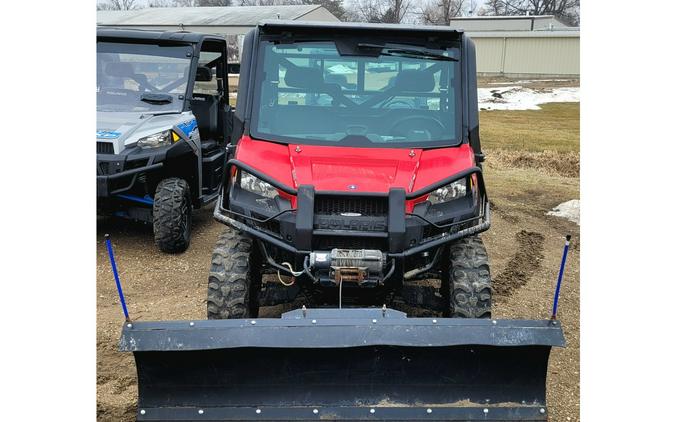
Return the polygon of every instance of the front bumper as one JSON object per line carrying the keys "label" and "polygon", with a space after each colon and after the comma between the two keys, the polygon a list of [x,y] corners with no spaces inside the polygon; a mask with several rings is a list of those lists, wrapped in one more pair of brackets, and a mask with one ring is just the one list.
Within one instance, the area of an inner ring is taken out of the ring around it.
{"label": "front bumper", "polygon": [[[137,179],[140,174],[145,174],[159,170],[163,167],[163,163],[157,163],[137,168],[122,171],[109,175],[97,175],[97,198],[105,198],[126,193],[131,191],[137,183]],[[104,162],[111,164],[115,166],[123,167],[123,165],[111,160],[105,160]],[[99,165],[102,163],[99,159]]]}
{"label": "front bumper", "polygon": [[164,163],[169,153],[174,154],[178,151],[182,152],[187,146],[180,142],[169,146],[146,150],[137,147],[127,148],[119,154],[97,154],[97,198],[107,198],[122,194],[140,194],[138,183],[142,175],[151,176],[162,170]]}
{"label": "front bumper", "polygon": [[[436,248],[454,240],[482,232],[490,227],[490,209],[480,167],[473,167],[442,180],[422,190],[406,194],[402,188],[393,188],[386,194],[363,194],[347,196],[343,193],[327,192],[315,192],[312,186],[302,185],[296,190],[265,179],[264,175],[236,160],[230,160],[227,164],[225,174],[230,174],[233,166],[246,171],[288,193],[297,196],[297,209],[292,209],[280,199],[274,207],[256,200],[254,195],[239,189],[230,189],[227,197],[222,194],[214,211],[215,219],[293,254],[304,255],[316,250],[329,250],[335,247],[343,247],[343,240],[353,248],[382,250],[391,258],[405,258]],[[405,206],[406,200],[417,198],[443,186],[475,174],[478,185],[478,199],[469,196],[452,201],[442,213],[437,209],[431,210],[428,203],[417,204],[411,213],[406,213]],[[375,216],[328,215],[320,214],[319,201],[327,199],[342,199],[367,198],[384,203],[385,212]]]}

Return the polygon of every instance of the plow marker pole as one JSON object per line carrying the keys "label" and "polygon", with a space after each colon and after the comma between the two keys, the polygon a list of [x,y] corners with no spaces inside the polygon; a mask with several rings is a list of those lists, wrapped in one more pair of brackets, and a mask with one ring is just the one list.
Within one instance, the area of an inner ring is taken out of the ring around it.
{"label": "plow marker pole", "polygon": [[568,252],[571,238],[571,234],[566,236],[566,240],[564,248],[560,267],[557,282],[554,298],[552,314],[551,319],[555,320],[557,316],[557,312],[559,296],[567,257]]}
{"label": "plow marker pole", "polygon": [[130,322],[130,320],[124,296],[119,277],[115,260],[111,242],[109,234],[105,234],[105,240],[110,261],[116,284],[117,289],[123,310],[126,322]]}

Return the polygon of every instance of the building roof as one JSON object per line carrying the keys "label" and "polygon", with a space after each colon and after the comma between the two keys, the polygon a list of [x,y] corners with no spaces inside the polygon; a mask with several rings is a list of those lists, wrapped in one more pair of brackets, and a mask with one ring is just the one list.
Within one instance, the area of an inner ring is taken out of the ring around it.
{"label": "building roof", "polygon": [[247,6],[225,7],[181,7],[159,8],[148,8],[124,11],[97,11],[97,24],[109,26],[151,26],[174,25],[181,24],[187,26],[254,26],[260,21],[266,19],[278,19],[295,20],[321,7],[320,5],[287,5],[285,6]]}
{"label": "building roof", "polygon": [[520,30],[524,31],[545,30],[564,30],[570,27],[553,15],[521,15],[519,16],[482,16],[454,17],[450,19],[450,26],[463,29],[467,31],[507,31]]}
{"label": "building roof", "polygon": [[555,19],[555,15],[526,15],[504,16],[478,15],[474,16],[459,16],[450,18],[453,20],[494,20],[527,19]]}
{"label": "building roof", "polygon": [[555,30],[551,31],[545,30],[523,31],[522,30],[510,31],[494,31],[472,30],[467,30],[465,32],[469,38],[546,38],[580,38],[580,33],[579,28],[571,28],[568,30]]}

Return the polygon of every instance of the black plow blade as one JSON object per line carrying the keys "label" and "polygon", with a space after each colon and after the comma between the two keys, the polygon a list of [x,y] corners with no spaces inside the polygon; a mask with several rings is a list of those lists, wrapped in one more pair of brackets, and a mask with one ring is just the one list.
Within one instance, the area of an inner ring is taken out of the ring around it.
{"label": "black plow blade", "polygon": [[370,309],[312,309],[289,312],[278,319],[196,321],[136,322],[124,328],[119,349],[134,353],[138,375],[138,421],[238,421],[261,420],[273,421],[364,420],[410,421],[545,421],[548,414],[545,401],[547,364],[551,346],[565,346],[562,330],[558,321],[409,318],[399,311]]}

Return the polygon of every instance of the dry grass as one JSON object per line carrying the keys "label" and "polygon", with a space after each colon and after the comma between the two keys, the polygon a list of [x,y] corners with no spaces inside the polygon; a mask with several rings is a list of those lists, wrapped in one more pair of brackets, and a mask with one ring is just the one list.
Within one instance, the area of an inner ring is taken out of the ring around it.
{"label": "dry grass", "polygon": [[552,151],[565,153],[570,152],[579,153],[579,103],[551,103],[542,105],[540,110],[514,111],[480,111],[480,125],[481,141],[484,148],[488,150],[500,149],[537,152]]}
{"label": "dry grass", "polygon": [[542,105],[542,110],[522,111],[482,111],[480,117],[481,140],[486,154],[485,174],[488,191],[497,205],[502,205],[529,212],[543,213],[560,203],[572,199],[579,198],[579,103],[552,103]]}
{"label": "dry grass", "polygon": [[562,202],[579,198],[579,178],[547,173],[540,170],[529,168],[506,168],[488,159],[484,168],[484,175],[489,198],[498,205],[510,206],[522,211],[543,214]]}
{"label": "dry grass", "polygon": [[537,170],[548,175],[558,175],[570,177],[579,177],[579,165],[580,158],[578,152],[566,152],[544,151],[540,152],[526,151],[520,151],[501,149],[495,149],[493,150],[487,150],[486,154],[490,164],[501,169],[516,168],[524,168]]}
{"label": "dry grass", "polygon": [[579,103],[551,103],[542,105],[542,110],[512,111],[481,111],[480,116],[481,141],[485,151],[489,165],[494,168],[504,169],[526,169],[535,170],[541,174],[570,177],[578,177],[580,160],[579,151]]}

